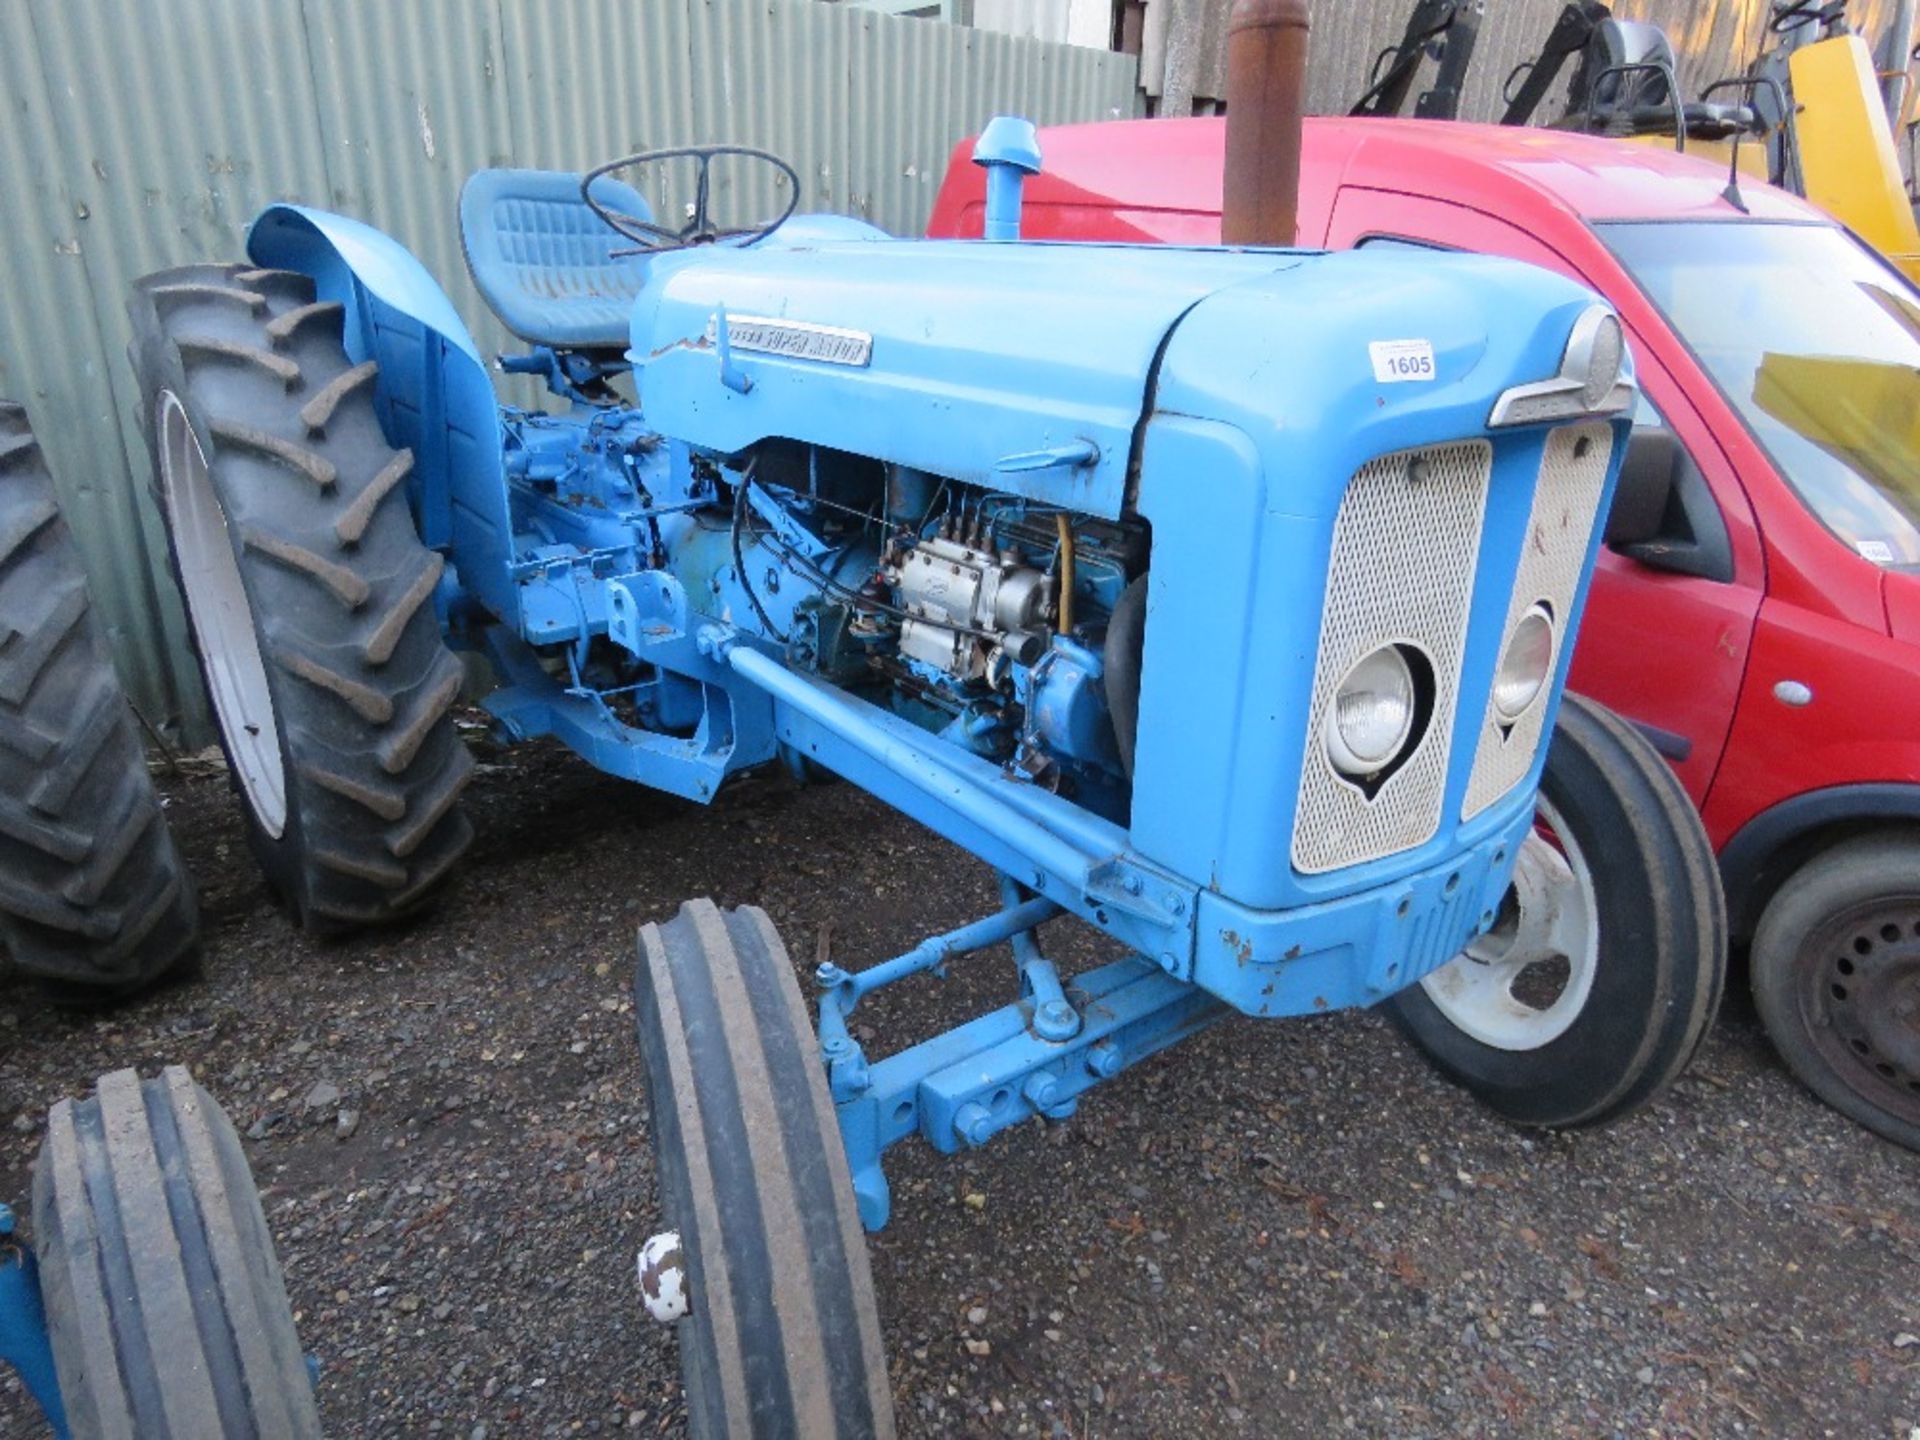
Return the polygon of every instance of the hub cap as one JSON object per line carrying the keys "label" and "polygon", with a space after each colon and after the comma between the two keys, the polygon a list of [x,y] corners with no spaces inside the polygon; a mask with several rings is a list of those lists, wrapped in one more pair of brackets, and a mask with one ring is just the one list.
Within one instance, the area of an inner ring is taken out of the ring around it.
{"label": "hub cap", "polygon": [[284,833],[287,810],[285,772],[266,672],[223,507],[211,482],[207,460],[185,410],[175,393],[163,390],[157,401],[156,427],[163,495],[191,624],[202,658],[216,717],[242,788],[258,823],[276,840]]}
{"label": "hub cap", "polygon": [[1813,1043],[1835,1076],[1863,1099],[1910,1124],[1920,1124],[1920,899],[1879,900],[1843,913],[1809,937],[1800,965],[1799,1017]]}
{"label": "hub cap", "polygon": [[1534,1051],[1561,1037],[1580,1015],[1591,993],[1598,960],[1598,908],[1589,864],[1556,810],[1543,798],[1538,801],[1536,827],[1517,856],[1513,880],[1494,927],[1448,964],[1421,981],[1425,993],[1452,1024],[1477,1041],[1505,1051]]}

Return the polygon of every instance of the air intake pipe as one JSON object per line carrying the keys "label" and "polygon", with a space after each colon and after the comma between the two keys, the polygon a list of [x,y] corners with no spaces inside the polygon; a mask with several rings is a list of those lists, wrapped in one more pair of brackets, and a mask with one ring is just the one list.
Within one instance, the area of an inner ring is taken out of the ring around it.
{"label": "air intake pipe", "polygon": [[1228,23],[1227,60],[1227,99],[1222,239],[1226,245],[1289,246],[1296,242],[1303,117],[1306,93],[1309,20],[1307,0],[1235,0]]}

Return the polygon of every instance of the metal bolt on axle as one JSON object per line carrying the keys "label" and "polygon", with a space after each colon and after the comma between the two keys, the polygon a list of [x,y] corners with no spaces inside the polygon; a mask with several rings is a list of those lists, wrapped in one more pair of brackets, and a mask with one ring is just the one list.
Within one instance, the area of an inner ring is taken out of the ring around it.
{"label": "metal bolt on axle", "polygon": [[1058,1090],[1058,1082],[1054,1076],[1043,1071],[1029,1076],[1023,1088],[1023,1097],[1036,1108],[1044,1110],[1054,1103]]}
{"label": "metal bolt on axle", "polygon": [[973,1147],[983,1146],[993,1133],[993,1116],[987,1108],[977,1102],[966,1102],[954,1112],[954,1126],[957,1136],[966,1144]]}

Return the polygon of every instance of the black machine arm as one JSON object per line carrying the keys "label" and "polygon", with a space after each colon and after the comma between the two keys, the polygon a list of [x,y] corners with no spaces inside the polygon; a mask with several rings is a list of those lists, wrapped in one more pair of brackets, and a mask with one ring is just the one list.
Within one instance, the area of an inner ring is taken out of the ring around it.
{"label": "black machine arm", "polygon": [[1539,55],[1534,60],[1524,62],[1509,75],[1505,89],[1508,106],[1499,123],[1509,125],[1527,125],[1558,78],[1568,59],[1583,53],[1598,26],[1612,17],[1610,7],[1598,0],[1574,0],[1565,5]]}
{"label": "black machine arm", "polygon": [[1415,116],[1426,119],[1454,119],[1458,116],[1462,89],[1475,46],[1484,0],[1417,0],[1399,44],[1376,57],[1372,82],[1349,113],[1360,118],[1401,114],[1423,55],[1431,53],[1440,64],[1434,87],[1418,97]]}

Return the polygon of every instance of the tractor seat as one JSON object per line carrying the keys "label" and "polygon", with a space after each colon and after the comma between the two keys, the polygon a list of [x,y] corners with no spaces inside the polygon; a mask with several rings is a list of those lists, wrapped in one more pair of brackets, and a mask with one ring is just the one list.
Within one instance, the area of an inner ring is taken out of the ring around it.
{"label": "tractor seat", "polygon": [[[632,246],[595,215],[580,194],[580,175],[567,172],[501,168],[476,171],[463,186],[459,204],[463,249],[472,278],[485,300],[508,329],[522,340],[560,350],[624,350],[629,343],[629,313],[648,273],[644,254],[613,259],[609,252]],[[608,176],[595,181],[594,197],[609,208],[650,222],[652,209],[632,186]]]}
{"label": "tractor seat", "polygon": [[[1676,123],[1673,107],[1665,103],[1636,105],[1631,108],[1609,106],[1569,117],[1560,128],[1570,128],[1589,133],[1638,136],[1673,135]],[[1682,109],[1688,139],[1713,141],[1726,139],[1737,133],[1755,136],[1764,135],[1766,128],[1751,107],[1732,104],[1689,102]]]}

